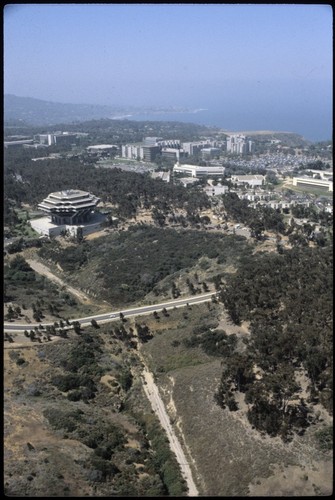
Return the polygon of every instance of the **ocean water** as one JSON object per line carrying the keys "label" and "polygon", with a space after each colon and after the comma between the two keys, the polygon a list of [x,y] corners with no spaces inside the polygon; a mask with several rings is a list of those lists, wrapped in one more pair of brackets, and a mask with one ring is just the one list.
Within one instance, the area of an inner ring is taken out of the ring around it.
{"label": "ocean water", "polygon": [[299,79],[286,80],[238,81],[227,81],[205,86],[194,85],[194,87],[182,88],[178,91],[167,86],[164,90],[164,100],[156,98],[156,102],[168,102],[183,109],[199,110],[195,112],[143,113],[134,115],[128,119],[191,122],[209,126],[215,126],[227,131],[244,131],[267,130],[290,132],[296,133],[313,142],[332,139],[332,109],[333,91],[332,80],[323,80]]}
{"label": "ocean water", "polygon": [[295,112],[294,110],[267,109],[262,112],[253,113],[249,113],[244,110],[231,112],[230,110],[215,108],[213,109],[206,109],[190,112],[185,112],[147,113],[130,115],[126,118],[130,120],[143,121],[178,121],[186,123],[193,123],[213,127],[217,127],[227,132],[266,130],[281,132],[292,132],[301,135],[307,140],[314,142],[332,139],[332,131],[330,115],[332,110],[322,112],[320,109],[310,110],[304,114]]}

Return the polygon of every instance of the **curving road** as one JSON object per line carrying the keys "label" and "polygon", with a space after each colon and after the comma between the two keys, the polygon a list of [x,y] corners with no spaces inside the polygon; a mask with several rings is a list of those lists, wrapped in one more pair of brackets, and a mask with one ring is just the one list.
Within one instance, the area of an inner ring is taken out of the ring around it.
{"label": "curving road", "polygon": [[[106,323],[120,318],[120,313],[122,313],[124,317],[129,317],[139,315],[143,315],[161,311],[164,307],[166,310],[204,302],[211,301],[216,294],[212,292],[203,294],[189,297],[150,305],[142,306],[135,308],[124,309],[119,311],[113,311],[92,316],[76,319],[72,319],[71,322],[78,321],[83,326],[87,326],[91,324],[92,319],[98,322],[102,322]],[[54,325],[54,323],[38,323],[24,324],[4,322],[4,332],[21,332],[25,330],[30,330],[42,324],[45,327]]]}

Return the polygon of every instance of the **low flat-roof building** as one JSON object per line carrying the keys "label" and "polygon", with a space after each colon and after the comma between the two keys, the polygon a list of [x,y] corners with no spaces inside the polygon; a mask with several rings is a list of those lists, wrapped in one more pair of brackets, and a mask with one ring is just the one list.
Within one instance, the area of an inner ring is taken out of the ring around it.
{"label": "low flat-roof building", "polygon": [[227,185],[212,185],[204,188],[205,193],[209,196],[214,196],[223,195],[227,193],[229,189]]}
{"label": "low flat-roof building", "polygon": [[324,189],[331,192],[333,191],[333,181],[313,178],[307,177],[293,177],[293,186],[304,187],[304,186],[309,187],[314,187]]}
{"label": "low flat-roof building", "polygon": [[333,171],[332,169],[326,170],[320,170],[310,169],[309,172],[311,172],[313,174],[313,178],[320,178],[324,180],[332,180],[333,176]]}
{"label": "low flat-roof building", "polygon": [[250,186],[260,186],[264,184],[265,180],[265,176],[261,175],[232,175],[231,178],[232,182],[239,184],[246,184]]}
{"label": "low flat-roof building", "polygon": [[101,144],[99,145],[93,145],[89,146],[86,148],[88,152],[106,152],[115,151],[119,149],[120,148],[116,145],[108,144]]}
{"label": "low flat-roof building", "polygon": [[5,141],[4,142],[4,146],[5,148],[21,146],[26,145],[32,145],[34,141],[32,140],[34,139],[25,139],[21,140]]}
{"label": "low flat-roof building", "polygon": [[173,168],[174,173],[182,173],[187,175],[191,175],[193,177],[199,177],[206,176],[210,177],[217,176],[224,176],[225,167],[221,166],[222,167],[214,166],[208,166],[204,167],[204,166],[193,165],[181,164],[178,161]]}
{"label": "low flat-roof building", "polygon": [[155,179],[160,179],[164,181],[165,182],[170,182],[170,171],[164,172],[166,171],[157,171],[155,172],[151,172],[151,177]]}
{"label": "low flat-roof building", "polygon": [[178,181],[179,182],[185,187],[188,187],[193,185],[199,181],[194,177],[186,177],[184,178],[179,178]]}

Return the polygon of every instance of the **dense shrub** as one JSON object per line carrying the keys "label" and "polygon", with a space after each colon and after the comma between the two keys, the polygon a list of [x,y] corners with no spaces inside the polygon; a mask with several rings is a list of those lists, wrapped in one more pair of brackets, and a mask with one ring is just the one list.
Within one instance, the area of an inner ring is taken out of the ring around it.
{"label": "dense shrub", "polygon": [[162,479],[166,490],[166,494],[173,496],[184,496],[187,489],[185,481],[181,473],[179,465],[175,457],[172,453],[170,448],[168,439],[165,433],[161,428],[156,418],[150,415],[151,416],[140,416],[139,420],[142,424],[147,434],[147,437],[151,444],[154,453],[151,457],[150,462]]}
{"label": "dense shrub", "polygon": [[207,331],[203,333],[192,335],[190,339],[185,339],[184,343],[188,347],[192,347],[201,346],[204,351],[208,354],[214,356],[230,356],[234,350],[236,346],[237,342],[237,338],[235,334],[231,335],[227,335],[225,331],[221,330],[215,330],[213,331]]}
{"label": "dense shrub", "polygon": [[332,450],[333,448],[333,426],[327,426],[327,427],[316,432],[316,436],[320,447],[323,450]]}
{"label": "dense shrub", "polygon": [[40,250],[41,257],[45,259],[51,259],[70,272],[76,272],[76,279],[87,281],[87,266],[84,262],[89,262],[90,273],[99,283],[99,292],[100,297],[114,304],[129,304],[140,300],[148,293],[163,279],[183,269],[192,267],[203,257],[217,259],[219,263],[232,264],[236,265],[241,258],[252,255],[252,246],[248,245],[244,237],[239,238],[231,235],[224,238],[217,234],[190,230],[177,231],[169,228],[163,229],[143,225],[131,227],[128,231],[104,236],[96,240],[86,241],[69,252],[67,248],[62,248],[54,244],[46,245]]}
{"label": "dense shrub", "polygon": [[51,426],[57,429],[63,429],[69,432],[72,432],[76,430],[79,424],[79,423],[83,421],[83,413],[80,409],[67,411],[56,408],[49,408],[44,411],[43,414],[48,420]]}
{"label": "dense shrub", "polygon": [[[242,359],[240,353],[234,352],[226,359],[221,381],[215,397],[218,404],[224,408],[229,405],[229,390],[233,388],[245,393],[245,402],[249,405],[248,416],[250,423],[258,429],[272,436],[280,435],[284,440],[290,439],[295,431],[301,434],[313,419],[311,403],[318,401],[332,414],[332,388],[333,344],[332,323],[333,297],[332,248],[295,248],[283,251],[282,255],[274,254],[256,254],[247,261],[242,261],[236,274],[226,276],[224,288],[221,293],[221,299],[227,308],[233,321],[237,324],[244,320],[250,321],[250,335],[245,341],[249,359]],[[301,387],[297,384],[296,371],[303,368],[309,379],[307,403],[301,397]],[[253,367],[260,371],[260,380],[253,375]],[[200,343],[199,337],[193,341]]]}

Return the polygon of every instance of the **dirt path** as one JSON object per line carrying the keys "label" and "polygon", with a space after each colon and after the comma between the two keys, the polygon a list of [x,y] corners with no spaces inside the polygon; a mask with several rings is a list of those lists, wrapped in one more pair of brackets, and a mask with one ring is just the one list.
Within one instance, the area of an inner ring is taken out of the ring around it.
{"label": "dirt path", "polygon": [[68,285],[50,271],[49,268],[37,261],[31,259],[27,259],[28,264],[30,265],[33,270],[40,274],[45,276],[52,281],[60,285],[65,287],[70,293],[78,298],[82,303],[87,304],[91,304],[92,300],[84,293]]}
{"label": "dirt path", "polygon": [[160,396],[152,375],[147,369],[144,369],[142,373],[145,381],[143,388],[151,404],[152,408],[157,415],[161,423],[167,434],[171,448],[174,453],[179,464],[184,478],[186,480],[188,488],[188,496],[198,496],[199,494],[196,486],[193,480],[192,473],[182,448],[176,436],[172,427],[167,413],[162,400]]}

